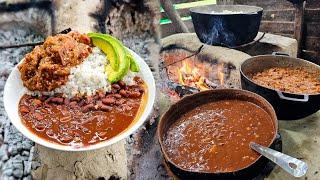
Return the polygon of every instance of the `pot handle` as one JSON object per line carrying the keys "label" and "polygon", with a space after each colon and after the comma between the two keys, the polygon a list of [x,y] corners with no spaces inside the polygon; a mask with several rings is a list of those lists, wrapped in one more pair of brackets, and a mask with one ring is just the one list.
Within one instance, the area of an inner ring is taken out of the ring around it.
{"label": "pot handle", "polygon": [[284,52],[273,52],[272,55],[277,56],[288,56],[290,55]]}
{"label": "pot handle", "polygon": [[303,99],[298,98],[286,97],[282,92],[278,91],[276,91],[280,99],[289,100],[289,101],[304,102],[308,102],[309,100],[309,95],[303,95]]}

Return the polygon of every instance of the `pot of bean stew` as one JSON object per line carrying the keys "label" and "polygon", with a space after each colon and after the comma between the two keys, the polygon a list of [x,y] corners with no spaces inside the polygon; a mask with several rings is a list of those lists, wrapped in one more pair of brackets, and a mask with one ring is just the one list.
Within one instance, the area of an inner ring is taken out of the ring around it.
{"label": "pot of bean stew", "polygon": [[248,59],[240,66],[241,80],[241,85],[243,89],[257,93],[266,99],[271,103],[275,110],[278,118],[282,120],[293,120],[306,117],[316,112],[320,109],[320,66],[302,59],[290,57],[285,54],[274,53],[271,55],[256,56]]}
{"label": "pot of bean stew", "polygon": [[248,91],[236,89],[218,89],[200,92],[192,95],[186,96],[175,104],[173,104],[160,120],[157,131],[159,143],[167,165],[171,172],[180,179],[251,179],[261,173],[269,161],[254,151],[249,146],[250,142],[255,142],[264,146],[275,149],[279,145],[277,141],[278,135],[278,123],[276,115],[271,105],[265,99],[258,95]]}

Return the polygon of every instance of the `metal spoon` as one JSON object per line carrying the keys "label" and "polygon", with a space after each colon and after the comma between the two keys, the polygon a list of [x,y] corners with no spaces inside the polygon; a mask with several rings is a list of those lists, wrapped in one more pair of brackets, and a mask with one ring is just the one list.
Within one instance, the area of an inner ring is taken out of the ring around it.
{"label": "metal spoon", "polygon": [[294,176],[295,177],[301,177],[305,175],[308,169],[308,167],[306,163],[300,160],[282,153],[266,147],[260,145],[254,142],[251,142],[250,145],[251,148],[270,160],[272,161],[290,174]]}

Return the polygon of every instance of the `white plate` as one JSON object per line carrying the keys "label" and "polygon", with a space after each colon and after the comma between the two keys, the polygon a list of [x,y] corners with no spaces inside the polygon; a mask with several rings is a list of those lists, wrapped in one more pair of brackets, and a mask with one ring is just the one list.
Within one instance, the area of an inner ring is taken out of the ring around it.
{"label": "white plate", "polygon": [[155,95],[156,91],[154,78],[152,73],[150,69],[143,59],[132,50],[128,49],[134,57],[140,66],[140,71],[142,78],[145,82],[147,86],[148,90],[147,104],[142,114],[139,119],[134,122],[135,124],[131,125],[128,129],[116,136],[110,139],[96,144],[83,147],[76,148],[74,147],[61,145],[47,141],[39,137],[26,128],[23,124],[19,116],[18,111],[18,106],[20,99],[25,93],[25,88],[23,88],[22,81],[20,77],[20,73],[17,66],[13,69],[6,82],[4,90],[4,97],[3,97],[5,109],[13,125],[25,136],[36,143],[45,146],[49,148],[66,151],[83,151],[92,150],[108,146],[117,142],[121,140],[134,133],[146,120],[150,114],[152,110],[155,99]]}

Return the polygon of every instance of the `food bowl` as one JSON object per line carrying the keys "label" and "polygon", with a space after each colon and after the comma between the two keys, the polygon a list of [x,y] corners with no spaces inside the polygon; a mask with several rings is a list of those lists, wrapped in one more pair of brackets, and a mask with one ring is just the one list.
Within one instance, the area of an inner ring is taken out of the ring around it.
{"label": "food bowl", "polygon": [[143,80],[144,80],[147,87],[148,95],[145,107],[141,114],[130,124],[128,128],[116,136],[108,140],[92,145],[81,147],[76,148],[71,146],[66,146],[51,142],[45,140],[32,133],[22,122],[18,112],[18,105],[21,98],[25,93],[26,90],[23,86],[22,81],[20,77],[20,73],[16,65],[14,69],[13,69],[6,82],[4,90],[4,97],[3,97],[5,109],[13,125],[25,136],[36,143],[49,148],[66,151],[83,151],[92,150],[108,146],[113,144],[127,137],[131,134],[135,132],[145,121],[148,117],[152,110],[155,98],[155,83],[153,75],[150,69],[143,59],[132,50],[128,49],[138,63],[140,67],[140,73]]}
{"label": "food bowl", "polygon": [[233,47],[248,43],[254,40],[258,32],[260,25],[263,9],[259,7],[254,6],[236,5],[211,5],[207,6],[203,6],[190,9],[192,20],[194,27],[196,33],[201,42],[206,44],[213,45],[218,45],[222,46]]}
{"label": "food bowl", "polygon": [[268,113],[272,120],[273,121],[269,121],[273,124],[275,132],[272,142],[267,146],[274,149],[276,145],[277,139],[278,123],[276,115],[271,105],[265,99],[258,95],[245,90],[231,89],[218,89],[216,90],[211,90],[205,91],[188,96],[184,97],[179,101],[171,106],[167,112],[163,115],[159,123],[157,131],[158,140],[166,163],[172,172],[178,177],[182,179],[193,179],[197,178],[204,179],[241,179],[239,178],[247,179],[252,178],[258,175],[266,165],[270,161],[261,156],[253,162],[244,168],[236,171],[219,173],[204,171],[194,171],[181,167],[173,162],[168,155],[164,146],[164,136],[168,130],[171,125],[179,119],[182,115],[199,106],[211,102],[215,102],[221,100],[241,100],[250,102],[260,107]]}
{"label": "food bowl", "polygon": [[297,58],[293,58],[288,56],[274,54],[276,55],[265,55],[257,56],[250,58],[243,62],[240,68],[241,80],[241,85],[243,89],[251,91],[260,95],[270,102],[274,108],[276,112],[277,116],[280,120],[293,120],[306,117],[316,112],[320,109],[320,93],[316,94],[308,94],[288,93],[275,89],[269,87],[265,87],[260,85],[256,83],[251,80],[251,75],[269,68],[278,67],[301,67],[313,73],[318,73],[320,76],[320,66],[305,60]]}

